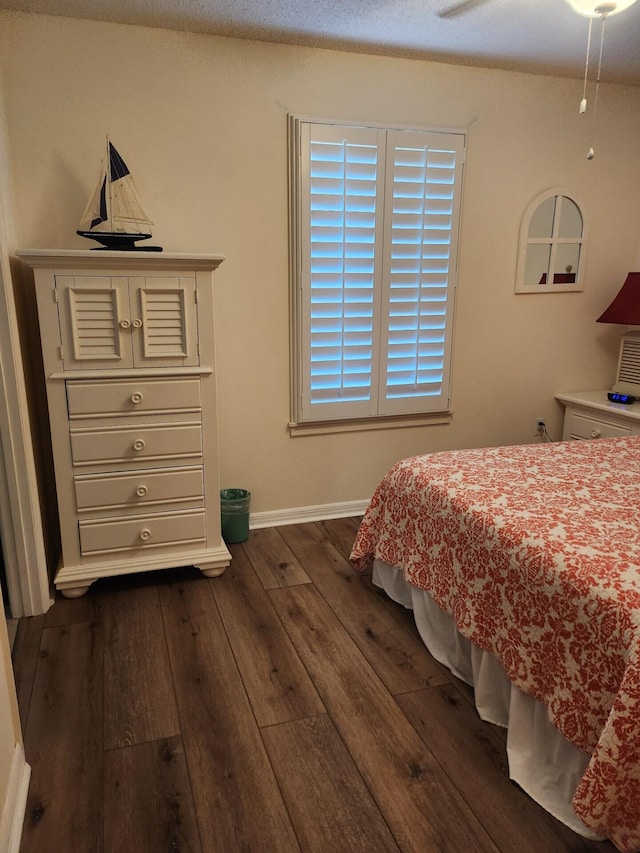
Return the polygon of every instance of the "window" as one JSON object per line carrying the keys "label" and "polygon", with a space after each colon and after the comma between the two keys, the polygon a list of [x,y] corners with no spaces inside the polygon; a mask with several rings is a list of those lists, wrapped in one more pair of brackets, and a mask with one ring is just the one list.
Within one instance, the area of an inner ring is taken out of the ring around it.
{"label": "window", "polygon": [[292,231],[292,418],[299,423],[448,411],[457,247],[465,134],[458,132],[435,132],[332,124],[292,118],[290,125],[290,156]]}
{"label": "window", "polygon": [[520,241],[515,292],[538,293],[583,290],[583,285],[588,224],[582,208],[566,189],[554,188],[537,197],[526,210],[521,224]]}

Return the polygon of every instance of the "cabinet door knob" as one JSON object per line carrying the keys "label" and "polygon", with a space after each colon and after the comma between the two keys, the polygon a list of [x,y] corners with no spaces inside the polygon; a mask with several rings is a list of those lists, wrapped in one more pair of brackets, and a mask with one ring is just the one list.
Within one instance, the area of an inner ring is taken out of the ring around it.
{"label": "cabinet door knob", "polygon": [[145,485],[139,485],[136,490],[136,495],[139,497],[143,497],[147,495],[148,491],[148,487]]}
{"label": "cabinet door knob", "polygon": [[133,322],[133,327],[137,329],[141,328],[143,324],[142,320],[138,318],[135,318]]}
{"label": "cabinet door knob", "polygon": [[131,395],[130,399],[133,404],[138,404],[142,402],[143,400],[143,394],[140,392],[135,392]]}
{"label": "cabinet door knob", "polygon": [[599,438],[601,435],[601,430],[597,428],[595,428],[591,430],[591,438]]}
{"label": "cabinet door knob", "polygon": [[146,528],[144,528],[140,531],[139,536],[139,538],[143,541],[147,541],[151,538],[152,534],[150,529]]}
{"label": "cabinet door knob", "polygon": [[134,450],[139,451],[143,450],[145,448],[146,444],[144,440],[142,439],[136,439],[133,444],[133,446]]}
{"label": "cabinet door knob", "polygon": [[126,319],[122,319],[119,324],[122,329],[129,329],[131,325],[131,324],[130,320]]}

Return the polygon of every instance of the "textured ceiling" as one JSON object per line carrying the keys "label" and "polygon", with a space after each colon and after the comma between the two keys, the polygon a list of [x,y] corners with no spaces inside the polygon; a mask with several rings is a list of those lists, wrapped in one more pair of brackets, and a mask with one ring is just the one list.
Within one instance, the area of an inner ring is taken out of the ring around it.
{"label": "textured ceiling", "polygon": [[[588,26],[588,19],[577,15],[564,0],[468,0],[465,13],[441,18],[441,14],[461,0],[0,0],[0,8],[56,15],[329,48],[410,57],[581,78],[584,73]],[[628,10],[607,20],[602,71],[602,82],[618,82],[640,85],[640,2]],[[595,79],[601,22],[594,21],[590,78]]]}

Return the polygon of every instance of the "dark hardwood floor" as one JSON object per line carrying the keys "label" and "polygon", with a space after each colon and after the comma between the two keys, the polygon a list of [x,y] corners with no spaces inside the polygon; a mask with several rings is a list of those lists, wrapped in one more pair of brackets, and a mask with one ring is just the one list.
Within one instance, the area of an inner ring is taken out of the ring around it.
{"label": "dark hardwood floor", "polygon": [[193,569],[98,581],[81,600],[58,599],[47,615],[20,620],[14,650],[14,664],[27,759],[33,771],[20,853],[195,853],[253,851],[257,853],[419,851],[545,851],[614,851],[610,843],[590,844],[550,817],[508,780],[504,733],[476,717],[470,690],[429,657],[417,635],[411,615],[353,572],[347,559],[357,528],[358,518],[252,531],[246,544],[232,546],[233,563],[222,577],[209,580]]}

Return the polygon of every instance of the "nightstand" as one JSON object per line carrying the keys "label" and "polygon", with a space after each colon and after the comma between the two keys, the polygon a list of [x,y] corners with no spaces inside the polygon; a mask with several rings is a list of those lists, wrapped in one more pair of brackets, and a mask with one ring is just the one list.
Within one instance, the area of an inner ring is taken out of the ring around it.
{"label": "nightstand", "polygon": [[636,435],[640,435],[640,401],[633,404],[618,404],[608,401],[606,390],[596,391],[573,392],[556,395],[556,399],[565,406],[562,440],[577,440]]}

